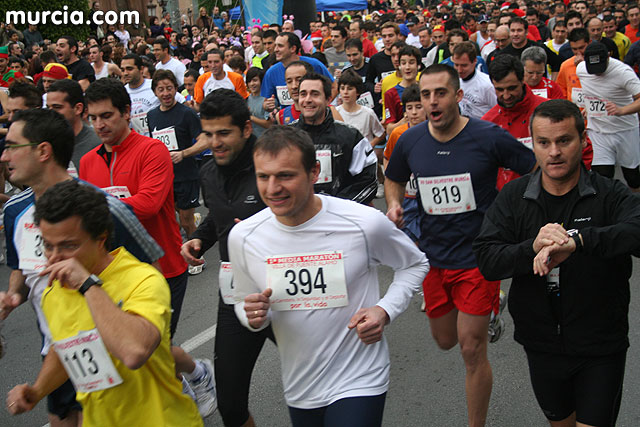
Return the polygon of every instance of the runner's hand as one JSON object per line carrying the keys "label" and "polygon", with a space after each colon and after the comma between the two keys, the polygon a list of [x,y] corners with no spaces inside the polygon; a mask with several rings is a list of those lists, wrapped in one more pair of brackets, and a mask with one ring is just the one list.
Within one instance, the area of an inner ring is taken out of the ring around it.
{"label": "runner's hand", "polygon": [[397,227],[401,229],[405,225],[403,217],[403,208],[400,206],[390,207],[386,215]]}
{"label": "runner's hand", "polygon": [[275,96],[273,95],[269,98],[265,99],[265,100],[263,103],[263,109],[268,112],[270,112],[274,110],[275,108]]}
{"label": "runner's hand", "polygon": [[38,402],[39,400],[33,387],[27,384],[16,385],[8,394],[6,402],[8,412],[13,415],[20,414],[32,410]]}
{"label": "runner's hand", "polygon": [[65,288],[76,290],[80,288],[85,281],[89,278],[90,274],[80,262],[75,258],[69,258],[49,265],[38,275],[43,276],[48,275],[48,285],[50,286],[56,278]]}
{"label": "runner's hand", "polygon": [[563,245],[570,240],[566,230],[561,225],[554,223],[549,223],[542,227],[539,232],[533,243],[533,251],[538,254],[543,247],[550,246],[554,244]]}
{"label": "runner's hand", "polygon": [[245,303],[244,307],[249,323],[252,328],[257,329],[263,326],[267,319],[267,315],[270,307],[270,297],[272,294],[272,288],[268,288],[261,293],[250,294],[245,297]]}
{"label": "runner's hand", "polygon": [[15,293],[10,294],[5,292],[0,292],[0,319],[2,320],[6,319],[13,309],[20,305],[22,301],[22,295]]}
{"label": "runner's hand", "polygon": [[381,341],[384,327],[390,320],[388,315],[384,309],[378,306],[374,306],[372,307],[359,309],[351,319],[348,325],[349,330],[355,328],[360,339],[365,344],[372,344]]}
{"label": "runner's hand", "polygon": [[199,256],[201,250],[202,242],[200,239],[191,239],[183,244],[180,252],[183,257],[188,264],[195,266],[204,264],[204,260],[197,257]]}
{"label": "runner's hand", "polygon": [[548,274],[551,270],[564,261],[576,250],[576,245],[574,239],[569,239],[567,243],[563,245],[554,244],[541,249],[534,259],[533,264],[533,268],[534,274],[541,276]]}
{"label": "runner's hand", "polygon": [[606,101],[605,108],[609,116],[618,116],[623,115],[621,109],[614,103],[610,101]]}

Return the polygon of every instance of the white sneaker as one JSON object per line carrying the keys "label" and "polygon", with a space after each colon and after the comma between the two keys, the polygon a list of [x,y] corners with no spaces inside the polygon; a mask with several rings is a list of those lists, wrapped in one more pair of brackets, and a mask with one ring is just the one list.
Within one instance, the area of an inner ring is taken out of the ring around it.
{"label": "white sneaker", "polygon": [[507,303],[507,297],[505,293],[500,289],[500,294],[499,313],[492,318],[489,324],[488,332],[489,342],[493,343],[497,342],[500,338],[503,332],[505,327],[505,323],[501,316]]}
{"label": "white sneaker", "polygon": [[378,184],[376,195],[375,197],[378,199],[384,198],[384,184]]}
{"label": "white sneaker", "polygon": [[205,374],[197,381],[188,381],[195,395],[195,401],[198,407],[200,414],[203,418],[210,416],[217,410],[217,396],[215,386],[214,368],[211,361],[208,359],[197,359],[195,363],[200,363],[205,370]]}
{"label": "white sneaker", "polygon": [[182,378],[183,394],[185,394],[187,395],[195,401],[196,399],[195,395],[188,381],[183,377]]}

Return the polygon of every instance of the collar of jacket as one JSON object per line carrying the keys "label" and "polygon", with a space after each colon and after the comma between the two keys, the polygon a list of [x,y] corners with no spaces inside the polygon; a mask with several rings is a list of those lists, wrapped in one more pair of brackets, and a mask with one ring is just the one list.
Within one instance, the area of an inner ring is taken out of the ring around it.
{"label": "collar of jacket", "polygon": [[532,111],[531,106],[534,100],[534,95],[530,88],[523,82],[523,90],[525,91],[525,95],[523,99],[512,107],[511,108],[507,108],[500,106],[499,112],[512,117],[516,117],[522,114],[530,115]]}
{"label": "collar of jacket", "polygon": [[[532,174],[525,191],[523,195],[525,199],[537,200],[540,198],[542,186],[541,178],[542,174],[542,170],[539,166],[536,171]],[[596,191],[591,183],[590,176],[591,172],[586,169],[585,165],[581,161],[580,168],[580,175],[578,183],[578,189],[580,198],[591,195],[595,195]]]}
{"label": "collar of jacket", "polygon": [[301,112],[300,119],[301,128],[306,131],[312,133],[322,132],[331,126],[334,122],[333,116],[331,112],[330,107],[327,107],[325,113],[325,117],[324,121],[320,124],[316,125],[307,124]]}

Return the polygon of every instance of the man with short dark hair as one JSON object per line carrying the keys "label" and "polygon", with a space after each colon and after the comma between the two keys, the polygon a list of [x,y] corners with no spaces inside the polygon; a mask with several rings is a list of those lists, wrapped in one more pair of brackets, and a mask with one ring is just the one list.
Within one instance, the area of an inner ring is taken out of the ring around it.
{"label": "man with short dark hair", "polygon": [[169,50],[170,49],[169,42],[164,38],[158,38],[153,41],[153,52],[158,61],[155,65],[155,69],[167,69],[173,72],[180,86],[182,86],[184,82],[183,83],[184,74],[186,70],[186,66],[176,58],[170,55]]}
{"label": "man with short dark hair", "polygon": [[500,306],[499,281],[488,281],[480,273],[470,246],[479,231],[483,215],[497,194],[496,185],[497,167],[505,166],[524,174],[533,169],[535,161],[531,152],[506,132],[495,125],[482,120],[461,116],[457,103],[464,97],[459,85],[459,76],[455,69],[443,64],[434,64],[422,72],[419,82],[422,102],[427,112],[427,122],[412,127],[403,133],[393,151],[386,170],[385,191],[388,208],[387,216],[400,228],[403,224],[403,203],[406,185],[412,173],[417,178],[420,196],[421,233],[419,244],[421,250],[426,253],[432,267],[423,284],[426,309],[432,334],[441,349],[452,349],[459,341],[461,354],[466,368],[466,391],[469,426],[485,425],[492,386],[492,375],[487,353],[489,323],[493,313],[494,318],[491,341],[497,340],[502,332],[503,321],[496,312]]}
{"label": "man with short dark hair", "polygon": [[[122,246],[110,252],[110,239],[113,227],[105,194],[71,179],[53,186],[37,199],[32,226],[41,228],[41,244],[48,263],[41,273],[48,275],[48,287],[42,296],[42,310],[50,327],[52,343],[35,383],[18,385],[7,394],[7,406],[11,414],[16,414],[31,410],[43,398],[69,379],[75,384],[77,400],[82,404],[82,424],[88,426],[126,424],[181,425],[197,427],[204,425],[192,400],[182,393],[180,383],[175,376],[173,359],[169,347],[170,295],[162,275],[153,267],[138,260]],[[140,390],[153,390],[153,393],[140,393]]]}
{"label": "man with short dark hair", "polygon": [[632,271],[632,256],[640,249],[640,201],[620,182],[589,171],[581,163],[581,153],[586,144],[584,120],[578,106],[566,100],[549,100],[536,108],[530,122],[533,148],[539,167],[537,171],[506,185],[486,213],[480,232],[472,246],[482,273],[492,280],[512,278],[509,297],[509,309],[515,325],[514,339],[522,345],[527,357],[532,386],[539,405],[551,425],[564,426],[615,426],[621,402],[628,340],[629,282]]}
{"label": "man with short dark hair", "polygon": [[[272,325],[282,364],[282,378],[291,421],[294,427],[326,425],[381,426],[389,375],[389,355],[383,333],[385,327],[405,310],[428,269],[428,261],[409,239],[376,209],[324,194],[314,195],[314,188],[321,172],[314,145],[309,135],[297,128],[276,125],[268,129],[256,142],[253,153],[258,192],[268,208],[235,225],[229,236],[229,252],[234,271],[233,277],[236,294],[235,312],[241,323],[252,333],[260,334],[262,330]],[[395,270],[393,281],[385,295],[380,299],[377,265],[388,265]],[[305,84],[318,81],[303,81],[302,91],[308,90]]]}
{"label": "man with short dark hair", "polygon": [[361,41],[363,48],[362,50],[365,57],[369,58],[374,55],[378,52],[371,40],[365,37],[365,32],[363,28],[363,22],[354,18],[349,25],[349,39],[356,39]]}
{"label": "man with short dark hair", "polygon": [[95,81],[95,72],[92,66],[85,60],[79,57],[78,46],[76,39],[70,36],[61,36],[58,40],[55,47],[55,51],[58,58],[59,62],[65,65],[72,79],[78,81],[85,92],[89,85],[89,84]]}
{"label": "man with short dark hair", "polygon": [[99,145],[101,142],[94,130],[83,119],[85,109],[84,94],[78,82],[71,80],[65,79],[54,82],[49,89],[47,100],[47,108],[62,114],[71,126],[75,137],[75,143],[71,162],[68,171],[71,176],[77,177],[80,166],[80,159],[87,153]]}
{"label": "man with short dark hair", "polygon": [[[67,120],[56,111],[39,109],[17,112],[7,138],[7,145],[0,159],[7,164],[11,181],[26,188],[23,192],[12,197],[4,206],[4,227],[7,244],[7,265],[12,269],[7,292],[0,292],[0,317],[5,318],[17,307],[28,300],[35,310],[42,339],[41,355],[46,356],[52,343],[52,339],[47,320],[42,309],[41,298],[48,285],[48,277],[40,275],[48,263],[42,249],[42,235],[38,227],[34,226],[33,216],[36,202],[48,189],[58,183],[73,179],[67,172],[67,166],[71,160],[74,148],[73,129]],[[144,229],[127,206],[114,198],[109,198],[108,203],[115,227],[114,239],[112,249],[123,246],[142,262],[156,262],[163,254],[162,250]],[[71,424],[78,421],[82,408],[75,398],[76,392],[70,381],[47,394],[49,418],[52,425],[59,425],[62,419]]]}
{"label": "man with short dark hair", "polygon": [[200,114],[204,138],[210,145],[214,158],[202,166],[200,173],[200,184],[203,190],[205,206],[209,207],[209,212],[188,241],[182,245],[181,254],[191,266],[201,266],[204,261],[200,258],[217,243],[221,262],[218,278],[219,297],[215,339],[215,371],[219,410],[225,425],[250,427],[255,425],[249,410],[249,391],[253,369],[266,339],[276,342],[270,326],[257,333],[249,332],[239,321],[234,312],[235,296],[232,280],[232,272],[227,243],[229,233],[236,223],[236,219],[244,220],[267,207],[260,198],[257,188],[252,153],[256,138],[252,133],[250,113],[245,101],[239,94],[227,89],[220,89],[209,94],[200,105]]}
{"label": "man with short dark hair", "polygon": [[[100,79],[92,84],[85,94],[90,120],[103,143],[81,159],[80,177],[105,190],[133,208],[140,221],[165,251],[165,256],[159,259],[161,270],[170,287],[173,313],[171,319],[171,335],[175,334],[188,281],[187,265],[179,253],[182,240],[175,217],[173,189],[173,171],[170,153],[162,142],[139,134],[129,128],[131,100],[124,86],[119,82],[112,79]],[[178,346],[172,346],[172,352],[176,361],[176,370],[181,373],[195,393],[195,400],[203,417],[211,415],[216,408],[212,362],[205,359],[195,361]]]}
{"label": "man with short dark hair", "polygon": [[307,73],[301,80],[299,88],[299,104],[302,109],[300,119],[293,125],[307,132],[313,140],[316,150],[316,154],[321,166],[320,175],[315,186],[316,192],[356,201],[360,203],[369,203],[375,196],[377,189],[377,159],[369,141],[354,128],[343,123],[334,121],[329,104],[331,93],[331,82],[324,76],[314,73]]}
{"label": "man with short dark hair", "polygon": [[197,81],[194,90],[194,100],[199,104],[210,93],[215,90],[222,88],[233,90],[239,93],[246,99],[249,95],[242,75],[234,72],[224,70],[223,55],[221,51],[217,49],[213,49],[207,52],[207,62],[209,67],[209,71],[200,76]]}
{"label": "man with short dark hair", "polygon": [[632,44],[640,40],[640,6],[637,4],[631,4],[627,8],[626,13],[626,17],[630,23],[624,28],[625,34],[630,40]]}
{"label": "man with short dark hair", "polygon": [[338,78],[341,71],[347,64],[348,62],[345,50],[345,44],[348,34],[347,30],[342,26],[337,26],[331,30],[332,47],[325,49],[324,54],[327,61],[329,71],[334,77]]}

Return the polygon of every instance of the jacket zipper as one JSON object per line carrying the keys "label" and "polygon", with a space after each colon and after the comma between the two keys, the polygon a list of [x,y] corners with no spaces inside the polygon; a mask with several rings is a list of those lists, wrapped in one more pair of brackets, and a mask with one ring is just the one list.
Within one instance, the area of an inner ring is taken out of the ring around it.
{"label": "jacket zipper", "polygon": [[113,186],[114,186],[113,179],[113,171],[116,159],[116,154],[117,154],[114,150],[112,153],[112,160],[110,168],[110,185]]}

